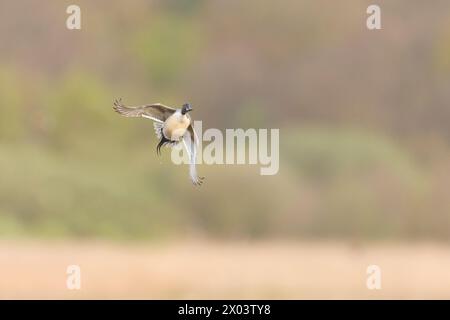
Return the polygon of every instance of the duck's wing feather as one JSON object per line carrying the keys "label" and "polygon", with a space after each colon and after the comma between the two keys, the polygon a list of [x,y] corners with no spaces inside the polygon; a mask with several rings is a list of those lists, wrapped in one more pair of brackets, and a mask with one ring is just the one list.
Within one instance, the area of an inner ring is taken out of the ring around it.
{"label": "duck's wing feather", "polygon": [[163,122],[177,110],[159,103],[147,105],[137,106],[127,106],[123,105],[121,99],[115,99],[113,109],[118,113],[126,117],[142,117],[149,118],[155,121]]}
{"label": "duck's wing feather", "polygon": [[189,166],[189,170],[190,178],[193,184],[197,186],[201,185],[203,183],[204,177],[199,177],[197,173],[196,166],[197,147],[198,143],[198,138],[196,134],[192,125],[192,123],[188,128],[187,133],[184,135],[183,140],[184,145],[188,153],[190,162]]}

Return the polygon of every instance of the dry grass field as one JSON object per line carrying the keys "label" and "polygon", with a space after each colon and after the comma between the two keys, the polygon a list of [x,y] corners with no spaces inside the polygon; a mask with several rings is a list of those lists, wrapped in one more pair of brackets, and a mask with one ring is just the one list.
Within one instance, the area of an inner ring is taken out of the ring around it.
{"label": "dry grass field", "polygon": [[[64,243],[1,241],[0,246],[0,298],[47,299],[51,298],[72,299],[118,298],[131,299],[198,299],[202,298],[211,299],[219,298],[248,299],[266,298],[281,299],[310,299],[315,298],[334,299],[365,298],[372,299],[395,298],[405,299],[428,298],[450,298],[450,248],[443,245],[431,244],[382,244],[363,246],[352,246],[342,243],[303,243],[281,242],[247,243],[207,243],[203,241],[192,241],[180,243],[118,245],[105,243]],[[368,290],[366,286],[366,267],[372,264],[380,265],[382,272],[382,290]],[[67,290],[66,285],[66,267],[74,263],[81,267],[81,290]]]}

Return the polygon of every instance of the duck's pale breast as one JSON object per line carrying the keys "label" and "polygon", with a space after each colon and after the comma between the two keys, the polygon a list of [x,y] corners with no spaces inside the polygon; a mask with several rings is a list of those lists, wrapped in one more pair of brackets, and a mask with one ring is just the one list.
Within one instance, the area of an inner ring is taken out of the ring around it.
{"label": "duck's pale breast", "polygon": [[163,128],[163,133],[166,138],[173,141],[178,141],[185,133],[191,122],[189,117],[185,115],[178,114],[174,114],[166,120],[166,121]]}

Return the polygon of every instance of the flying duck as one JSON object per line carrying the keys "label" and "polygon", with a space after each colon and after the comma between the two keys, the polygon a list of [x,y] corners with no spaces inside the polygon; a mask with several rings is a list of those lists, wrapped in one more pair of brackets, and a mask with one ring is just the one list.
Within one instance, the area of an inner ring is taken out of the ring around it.
{"label": "flying duck", "polygon": [[192,183],[198,186],[203,183],[204,178],[197,175],[195,163],[196,159],[196,149],[198,142],[198,138],[192,125],[192,120],[188,113],[192,111],[192,106],[188,103],[184,104],[181,108],[177,109],[169,107],[159,103],[133,107],[123,105],[121,99],[115,99],[113,108],[116,112],[126,117],[142,117],[150,119],[154,121],[154,126],[156,134],[159,140],[156,150],[157,154],[161,154],[160,150],[162,146],[168,146],[172,147],[180,142],[182,142],[189,156],[190,162],[190,168],[189,172]]}

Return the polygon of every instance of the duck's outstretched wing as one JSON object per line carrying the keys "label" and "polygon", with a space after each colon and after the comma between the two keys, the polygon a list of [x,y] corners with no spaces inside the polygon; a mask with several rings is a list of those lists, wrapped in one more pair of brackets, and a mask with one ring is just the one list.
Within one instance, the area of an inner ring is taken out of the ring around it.
{"label": "duck's outstretched wing", "polygon": [[204,177],[199,177],[196,170],[196,160],[198,140],[197,136],[191,124],[188,128],[188,130],[183,138],[183,143],[186,149],[189,156],[189,162],[190,160],[189,169],[189,173],[191,181],[194,185],[199,186],[203,183]]}
{"label": "duck's outstretched wing", "polygon": [[176,111],[175,109],[158,103],[149,105],[137,106],[133,107],[131,106],[127,106],[123,105],[121,99],[115,99],[113,109],[118,113],[126,117],[141,117],[148,118],[157,122],[163,122],[169,117]]}

